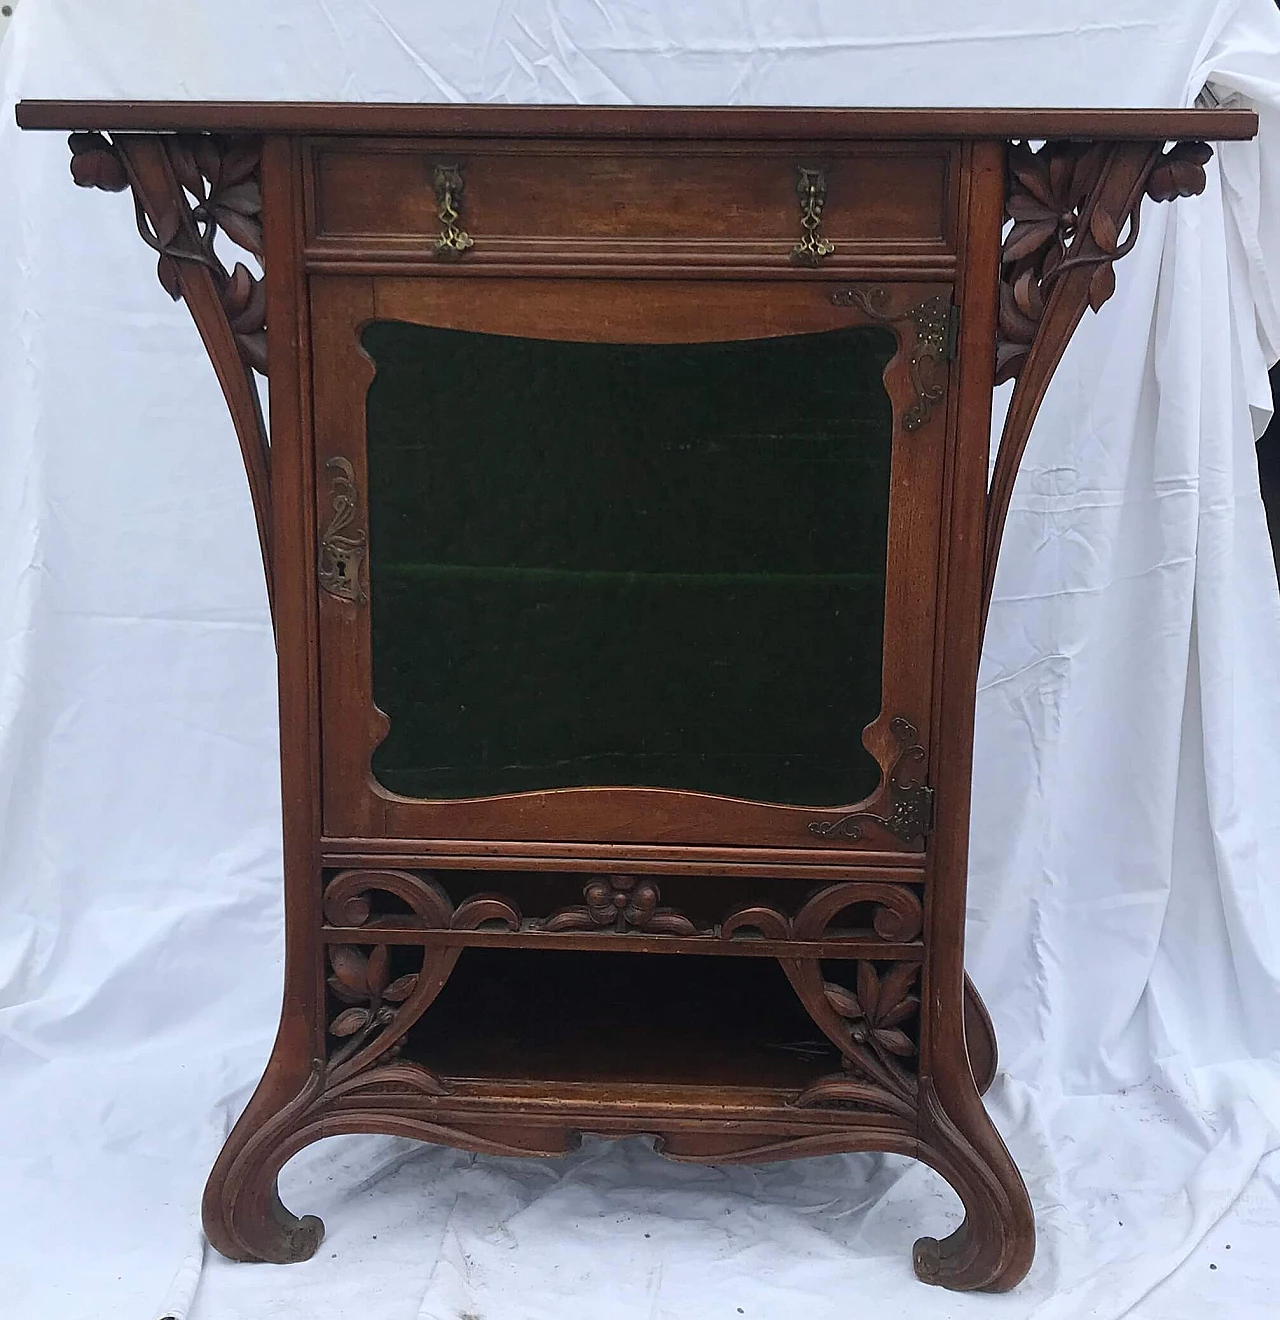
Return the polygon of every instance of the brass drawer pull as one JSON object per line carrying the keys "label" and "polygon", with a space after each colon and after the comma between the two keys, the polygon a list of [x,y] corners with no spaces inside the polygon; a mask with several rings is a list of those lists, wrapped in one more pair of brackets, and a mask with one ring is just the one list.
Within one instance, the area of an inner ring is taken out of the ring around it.
{"label": "brass drawer pull", "polygon": [[437,205],[437,215],[443,228],[432,247],[436,258],[456,259],[474,245],[474,240],[459,224],[460,214],[459,207],[464,188],[460,164],[436,164],[434,171],[434,188]]}
{"label": "brass drawer pull", "polygon": [[826,183],[825,174],[822,168],[798,166],[796,189],[800,204],[800,219],[803,235],[790,252],[791,260],[798,264],[813,267],[835,250],[835,245],[821,233],[822,213],[826,197]]}

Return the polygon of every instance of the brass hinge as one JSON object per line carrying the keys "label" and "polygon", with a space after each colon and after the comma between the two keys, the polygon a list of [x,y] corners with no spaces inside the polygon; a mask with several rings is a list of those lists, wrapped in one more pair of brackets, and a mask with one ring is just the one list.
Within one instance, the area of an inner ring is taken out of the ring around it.
{"label": "brass hinge", "polygon": [[926,785],[919,788],[919,805],[923,835],[927,836],[933,833],[935,820],[934,804],[935,794],[932,788]]}
{"label": "brass hinge", "polygon": [[958,354],[958,341],[960,326],[960,307],[953,302],[948,309],[944,355],[944,361],[951,362],[956,361]]}

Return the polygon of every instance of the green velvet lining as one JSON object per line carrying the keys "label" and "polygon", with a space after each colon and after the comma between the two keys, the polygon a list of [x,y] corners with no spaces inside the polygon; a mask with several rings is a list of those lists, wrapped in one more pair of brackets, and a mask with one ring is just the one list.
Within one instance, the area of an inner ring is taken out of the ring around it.
{"label": "green velvet lining", "polygon": [[591,784],[682,788],[764,800],[817,805],[852,802],[874,789],[878,770],[861,746],[860,729],[879,713],[892,411],[880,377],[896,343],[884,327],[863,327],[786,338],[706,344],[622,345],[529,340],[378,321],[362,337],[378,371],[368,397],[368,497],[374,698],[391,719],[391,733],[374,755],[374,774],[390,790],[419,798],[452,798]]}

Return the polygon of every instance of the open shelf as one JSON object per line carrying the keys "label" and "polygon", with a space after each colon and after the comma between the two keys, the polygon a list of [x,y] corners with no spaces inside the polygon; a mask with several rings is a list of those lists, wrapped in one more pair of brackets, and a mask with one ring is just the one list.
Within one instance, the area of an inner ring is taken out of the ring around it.
{"label": "open shelf", "polygon": [[727,1086],[798,1090],[839,1067],[839,1057],[803,1009],[777,963],[768,959],[711,958],[694,955],[658,958],[616,953],[465,949],[444,991],[407,1037],[405,1055],[452,1079]]}

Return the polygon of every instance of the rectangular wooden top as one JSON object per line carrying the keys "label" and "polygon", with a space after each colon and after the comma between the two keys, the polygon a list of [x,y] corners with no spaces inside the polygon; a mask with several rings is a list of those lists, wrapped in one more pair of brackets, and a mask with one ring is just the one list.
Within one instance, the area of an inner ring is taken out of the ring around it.
{"label": "rectangular wooden top", "polygon": [[1119,109],[817,108],[687,107],[443,104],[23,100],[16,108],[17,123],[25,129],[359,135],[635,138],[841,139],[958,139],[1223,140],[1252,138],[1257,132],[1257,115],[1251,110]]}

